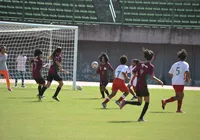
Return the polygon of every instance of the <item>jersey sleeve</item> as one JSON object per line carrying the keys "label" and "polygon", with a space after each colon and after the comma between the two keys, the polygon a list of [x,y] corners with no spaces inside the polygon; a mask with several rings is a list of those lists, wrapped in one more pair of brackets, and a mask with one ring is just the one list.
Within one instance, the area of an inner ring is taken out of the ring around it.
{"label": "jersey sleeve", "polygon": [[121,72],[126,73],[128,68],[127,66],[123,68]]}
{"label": "jersey sleeve", "polygon": [[126,72],[127,73],[131,73],[131,67],[129,67]]}
{"label": "jersey sleeve", "polygon": [[188,71],[189,73],[189,65],[190,64],[186,63],[185,68],[185,72]]}
{"label": "jersey sleeve", "polygon": [[149,75],[154,76],[155,75],[154,72],[154,66],[152,65],[151,69],[149,71]]}
{"label": "jersey sleeve", "polygon": [[100,72],[100,67],[99,65],[96,71],[97,74],[101,73]]}
{"label": "jersey sleeve", "polygon": [[169,71],[169,74],[173,74],[174,70],[174,65],[172,65]]}
{"label": "jersey sleeve", "polygon": [[113,72],[114,70],[112,66],[110,66],[112,65],[108,63],[109,69],[110,70]]}

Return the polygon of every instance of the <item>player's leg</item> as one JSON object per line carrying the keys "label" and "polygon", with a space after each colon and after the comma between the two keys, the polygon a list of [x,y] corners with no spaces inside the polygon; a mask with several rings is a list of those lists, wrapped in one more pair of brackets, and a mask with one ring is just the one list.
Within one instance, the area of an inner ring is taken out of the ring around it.
{"label": "player's leg", "polygon": [[8,70],[2,70],[0,73],[1,74],[3,75],[6,80],[7,87],[9,91],[12,91],[10,83],[9,75]]}
{"label": "player's leg", "polygon": [[104,83],[100,82],[100,87],[99,85],[100,92],[102,96],[101,98],[105,98],[104,89],[103,84]]}
{"label": "player's leg", "polygon": [[179,93],[177,93],[179,97],[179,99],[177,101],[177,113],[185,113],[181,110],[182,104],[182,103],[184,96],[184,85],[180,85],[179,88]]}
{"label": "player's leg", "polygon": [[144,99],[145,103],[143,109],[139,118],[138,121],[145,121],[143,117],[144,117],[145,114],[148,109],[149,104],[150,96],[145,96]]}
{"label": "player's leg", "polygon": [[57,97],[63,85],[63,81],[58,81],[59,84],[53,96],[51,97],[54,99],[59,102],[61,100]]}
{"label": "player's leg", "polygon": [[118,86],[119,86],[119,89],[122,93],[123,91],[123,95],[115,102],[118,106],[120,106],[120,102],[125,99],[125,97],[129,94],[129,90],[127,86],[126,86],[124,81],[120,80],[122,81],[118,81],[120,82]]}
{"label": "player's leg", "polygon": [[103,83],[105,94],[106,92],[107,96],[109,96],[109,92],[106,88],[108,84],[108,81],[104,81],[104,85]]}
{"label": "player's leg", "polygon": [[15,80],[15,87],[17,87],[19,74],[19,71],[16,71]]}
{"label": "player's leg", "polygon": [[25,87],[24,83],[25,73],[24,71],[20,71],[22,83],[21,87]]}
{"label": "player's leg", "polygon": [[165,109],[166,104],[169,103],[173,102],[177,100],[180,100],[181,98],[181,96],[179,90],[179,86],[175,85],[173,87],[175,91],[176,95],[165,100],[161,100],[163,110],[164,109]]}
{"label": "player's leg", "polygon": [[61,75],[56,74],[54,78],[54,80],[58,82],[59,84],[53,96],[51,97],[57,101],[60,101],[58,97],[57,97],[63,85],[63,81],[61,77],[59,76]]}
{"label": "player's leg", "polygon": [[106,108],[106,104],[116,95],[117,91],[118,90],[112,90],[112,93],[106,98],[102,104],[103,108]]}
{"label": "player's leg", "polygon": [[133,100],[129,101],[123,100],[122,101],[120,104],[120,109],[121,109],[126,105],[128,104],[131,105],[141,106],[142,102],[142,97],[139,96],[137,97],[138,101],[131,101]]}

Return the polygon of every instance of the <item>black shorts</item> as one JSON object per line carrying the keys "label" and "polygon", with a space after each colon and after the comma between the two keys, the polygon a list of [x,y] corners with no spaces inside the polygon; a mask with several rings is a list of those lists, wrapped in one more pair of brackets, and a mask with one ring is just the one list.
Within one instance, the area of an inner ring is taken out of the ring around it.
{"label": "black shorts", "polygon": [[100,81],[100,86],[105,86],[105,88],[108,84],[108,81]]}
{"label": "black shorts", "polygon": [[63,79],[59,76],[61,75],[55,74],[48,74],[47,79],[47,81],[52,82],[53,80],[58,81],[62,81]]}
{"label": "black shorts", "polygon": [[45,84],[45,82],[44,78],[34,78],[34,80],[35,80],[37,84]]}
{"label": "black shorts", "polygon": [[138,90],[136,88],[136,95],[139,97],[145,97],[149,96],[149,92],[147,88],[146,89]]}

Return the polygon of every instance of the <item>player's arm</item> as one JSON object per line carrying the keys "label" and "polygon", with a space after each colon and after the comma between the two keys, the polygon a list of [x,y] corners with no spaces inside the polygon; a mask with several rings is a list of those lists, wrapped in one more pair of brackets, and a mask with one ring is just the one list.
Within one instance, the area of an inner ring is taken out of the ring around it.
{"label": "player's arm", "polygon": [[169,71],[169,74],[171,78],[173,77],[174,67],[174,66],[173,64]]}
{"label": "player's arm", "polygon": [[186,71],[185,73],[189,83],[190,81],[191,83],[191,76],[189,71]]}
{"label": "player's arm", "polygon": [[123,75],[125,79],[130,80],[130,79],[125,72],[122,72]]}
{"label": "player's arm", "polygon": [[91,77],[92,78],[93,78],[98,74],[100,73],[100,67],[98,67],[96,71]]}
{"label": "player's arm", "polygon": [[33,71],[33,67],[34,59],[31,59],[29,63],[30,67],[30,71],[32,72]]}
{"label": "player's arm", "polygon": [[70,74],[70,72],[63,69],[61,65],[58,61],[55,61],[55,62],[58,67],[60,71],[66,74]]}
{"label": "player's arm", "polygon": [[152,76],[152,80],[153,80],[158,83],[162,85],[163,87],[163,82],[155,76]]}

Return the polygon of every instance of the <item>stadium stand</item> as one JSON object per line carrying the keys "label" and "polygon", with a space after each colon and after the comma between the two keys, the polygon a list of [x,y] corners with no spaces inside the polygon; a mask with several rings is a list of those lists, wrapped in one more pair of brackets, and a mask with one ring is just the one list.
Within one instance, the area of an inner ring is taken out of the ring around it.
{"label": "stadium stand", "polygon": [[113,23],[111,19],[112,19],[109,9],[108,2],[107,0],[58,0],[54,1],[50,0],[0,0],[0,20],[9,21],[27,22],[42,23],[52,23],[64,24],[68,23],[79,24],[83,24],[87,23],[92,24],[111,24],[139,26],[146,26],[167,27],[172,28],[176,27],[187,28],[200,28],[200,0],[112,0],[117,17],[116,18],[116,23]]}
{"label": "stadium stand", "polygon": [[200,2],[198,1],[186,0],[188,1],[180,0],[175,1],[173,0],[162,0],[164,1],[158,0],[120,0],[121,8],[124,12],[124,23],[145,24],[155,24],[163,26],[177,26],[175,27],[182,26],[187,26],[191,27],[200,26]]}
{"label": "stadium stand", "polygon": [[93,5],[92,0],[59,0],[55,1],[47,0],[1,0],[0,3],[0,16],[1,20],[17,21],[36,22],[42,22],[47,23],[52,22],[63,21],[64,23],[69,22],[96,22],[98,21],[95,10]]}

